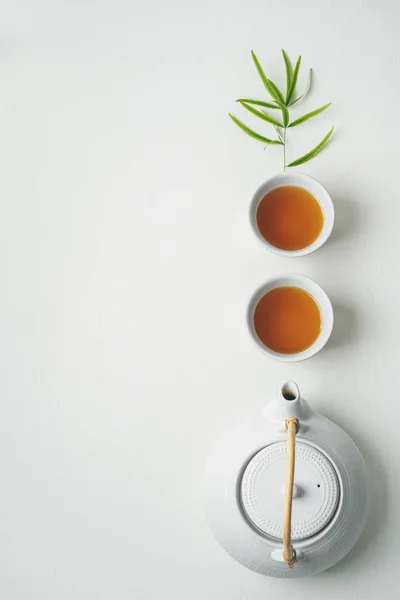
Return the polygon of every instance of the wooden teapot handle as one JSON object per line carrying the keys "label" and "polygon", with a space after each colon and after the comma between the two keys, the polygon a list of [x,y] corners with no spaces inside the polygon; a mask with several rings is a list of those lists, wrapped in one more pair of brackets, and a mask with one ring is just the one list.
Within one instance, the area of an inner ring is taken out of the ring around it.
{"label": "wooden teapot handle", "polygon": [[296,558],[296,552],[292,545],[291,536],[292,501],[294,480],[295,460],[295,437],[299,429],[299,420],[295,417],[291,417],[285,421],[285,426],[288,433],[287,446],[286,480],[285,487],[284,507],[283,526],[283,558],[289,568],[293,568]]}

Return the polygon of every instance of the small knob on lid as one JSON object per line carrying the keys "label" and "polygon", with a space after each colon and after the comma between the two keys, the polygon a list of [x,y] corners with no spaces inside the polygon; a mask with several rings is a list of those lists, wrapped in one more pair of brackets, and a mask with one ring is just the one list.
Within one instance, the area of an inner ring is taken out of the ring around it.
{"label": "small knob on lid", "polygon": [[[293,485],[293,489],[292,498],[295,498],[299,496],[300,492],[299,487],[298,487],[295,482]],[[281,488],[281,492],[283,496],[285,493],[285,486],[284,484]]]}

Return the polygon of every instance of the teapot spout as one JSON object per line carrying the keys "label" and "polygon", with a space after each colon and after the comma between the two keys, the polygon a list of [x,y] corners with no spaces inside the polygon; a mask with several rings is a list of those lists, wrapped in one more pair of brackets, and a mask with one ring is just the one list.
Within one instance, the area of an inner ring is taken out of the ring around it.
{"label": "teapot spout", "polygon": [[298,387],[296,383],[292,380],[287,380],[283,385],[280,390],[280,395],[283,400],[287,402],[294,402],[300,400],[300,392]]}
{"label": "teapot spout", "polygon": [[313,412],[306,401],[301,396],[299,388],[293,380],[288,380],[280,388],[277,396],[264,407],[263,414],[264,418],[274,420],[284,424],[285,420],[290,417],[295,417],[303,421],[309,418]]}

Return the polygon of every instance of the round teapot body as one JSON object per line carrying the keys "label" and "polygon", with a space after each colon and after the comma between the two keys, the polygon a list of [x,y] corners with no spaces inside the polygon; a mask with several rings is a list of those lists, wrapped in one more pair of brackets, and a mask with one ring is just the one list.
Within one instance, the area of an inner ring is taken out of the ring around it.
{"label": "round teapot body", "polygon": [[[246,567],[265,575],[277,577],[296,577],[316,574],[328,568],[344,557],[356,542],[365,525],[369,504],[369,480],[363,457],[348,434],[331,421],[312,411],[305,400],[291,393],[287,400],[282,396],[267,405],[260,418],[248,420],[229,432],[216,446],[209,459],[206,472],[206,508],[209,524],[221,546],[235,559]],[[282,497],[283,504],[282,483],[285,475],[284,464],[286,439],[285,420],[293,415],[299,419],[300,427],[296,437],[296,465],[294,481],[292,535],[297,558],[293,568],[288,568],[282,557],[282,536],[277,505]]]}

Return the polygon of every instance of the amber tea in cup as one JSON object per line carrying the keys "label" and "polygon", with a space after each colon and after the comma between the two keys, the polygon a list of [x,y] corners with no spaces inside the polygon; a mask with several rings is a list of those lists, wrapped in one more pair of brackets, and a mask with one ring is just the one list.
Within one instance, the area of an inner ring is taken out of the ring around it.
{"label": "amber tea in cup", "polygon": [[293,251],[305,249],[315,242],[321,233],[324,223],[324,217],[319,203],[311,193],[302,187],[291,185],[284,185],[271,190],[260,200],[256,214],[256,223],[262,237],[273,246],[282,250]]}
{"label": "amber tea in cup", "polygon": [[254,329],[259,339],[266,347],[275,352],[283,354],[294,354],[304,351],[314,343],[320,334],[321,330],[321,315],[319,307],[313,296],[303,289],[295,286],[283,286],[274,288],[263,295],[256,304],[253,317]]}

